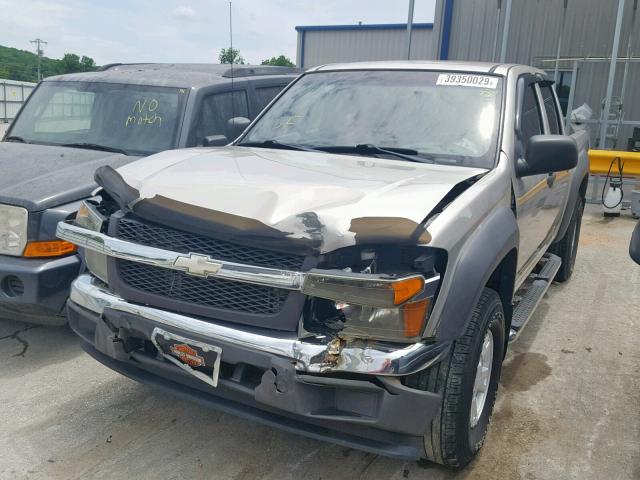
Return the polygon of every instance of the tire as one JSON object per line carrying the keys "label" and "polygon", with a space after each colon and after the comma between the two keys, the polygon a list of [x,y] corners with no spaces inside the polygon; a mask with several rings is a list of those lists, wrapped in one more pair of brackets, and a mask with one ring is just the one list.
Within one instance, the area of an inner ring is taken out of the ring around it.
{"label": "tire", "polygon": [[[419,373],[407,385],[415,388],[432,389],[442,395],[442,405],[439,413],[432,422],[430,431],[425,436],[425,458],[431,461],[455,468],[462,468],[472,460],[483,445],[495,401],[501,371],[504,349],[505,324],[503,307],[499,295],[493,290],[485,288],[475,308],[470,322],[463,336],[455,341],[448,358],[430,369]],[[472,427],[471,409],[473,404],[474,385],[482,348],[488,334],[492,337],[492,346],[491,371],[488,377],[488,387],[483,406]]]}
{"label": "tire", "polygon": [[556,274],[554,280],[558,282],[564,282],[570,279],[573,272],[577,253],[581,227],[581,222],[584,210],[584,198],[578,197],[574,207],[569,225],[563,238],[551,246],[549,250],[552,253],[560,257],[562,261],[561,267]]}

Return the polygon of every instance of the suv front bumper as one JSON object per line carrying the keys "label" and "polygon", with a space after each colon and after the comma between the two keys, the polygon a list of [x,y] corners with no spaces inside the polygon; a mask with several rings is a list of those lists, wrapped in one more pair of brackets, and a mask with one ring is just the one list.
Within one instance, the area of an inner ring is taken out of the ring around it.
{"label": "suv front bumper", "polygon": [[[85,273],[73,283],[68,310],[69,324],[85,340],[85,349],[100,362],[136,380],[156,385],[210,406],[317,438],[382,454],[405,458],[423,457],[423,435],[428,434],[431,422],[440,408],[441,398],[437,393],[407,388],[399,377],[427,368],[443,359],[448,354],[448,345],[419,343],[402,348],[359,342],[344,345],[338,354],[327,355],[332,345],[316,341],[303,341],[286,333],[251,329],[242,329],[127,302],[112,293],[100,282]],[[149,340],[155,327],[222,348],[222,364],[218,387],[214,388],[145,348],[131,349],[130,345]]]}
{"label": "suv front bumper", "polygon": [[81,262],[77,254],[65,257],[50,259],[38,259],[4,256],[0,256],[0,318],[9,318],[13,320],[22,320],[60,324],[64,324],[64,306],[69,294],[71,282],[77,277]]}

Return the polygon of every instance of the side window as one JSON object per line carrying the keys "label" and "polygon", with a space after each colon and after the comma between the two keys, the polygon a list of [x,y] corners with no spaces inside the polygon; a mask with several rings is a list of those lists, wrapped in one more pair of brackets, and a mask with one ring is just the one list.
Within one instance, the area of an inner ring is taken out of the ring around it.
{"label": "side window", "polygon": [[560,134],[560,122],[558,113],[555,101],[553,95],[552,91],[551,86],[545,86],[541,87],[541,91],[545,110],[548,121],[550,132],[550,134]]}
{"label": "side window", "polygon": [[257,88],[255,89],[256,101],[256,113],[260,112],[270,103],[273,98],[275,98],[286,85],[280,85],[278,86],[273,86]]}
{"label": "side window", "polygon": [[525,147],[529,139],[533,136],[542,134],[543,130],[542,128],[541,113],[538,103],[534,84],[527,86],[524,93],[521,116],[521,129],[522,139],[521,137],[522,146]]}
{"label": "side window", "polygon": [[192,134],[190,140],[190,145],[201,145],[202,141],[205,136],[218,135],[224,134],[226,124],[229,119],[235,117],[249,117],[247,95],[245,89],[232,92],[227,92],[215,94],[205,97],[203,100],[195,127],[192,130]]}

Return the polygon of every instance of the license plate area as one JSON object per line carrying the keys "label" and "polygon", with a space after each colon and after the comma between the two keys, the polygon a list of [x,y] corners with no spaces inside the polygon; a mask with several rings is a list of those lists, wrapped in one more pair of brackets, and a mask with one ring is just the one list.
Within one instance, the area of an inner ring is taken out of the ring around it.
{"label": "license plate area", "polygon": [[218,347],[177,335],[166,331],[156,327],[151,334],[151,341],[163,357],[195,377],[214,387],[217,387],[219,374],[222,349]]}

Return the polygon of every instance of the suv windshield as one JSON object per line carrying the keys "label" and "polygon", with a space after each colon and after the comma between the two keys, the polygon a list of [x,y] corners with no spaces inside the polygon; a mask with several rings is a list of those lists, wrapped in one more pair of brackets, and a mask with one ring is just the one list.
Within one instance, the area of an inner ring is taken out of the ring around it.
{"label": "suv windshield", "polygon": [[385,156],[389,158],[398,158],[381,149],[417,154],[415,159],[438,163],[490,168],[494,166],[498,132],[502,80],[496,76],[426,71],[347,71],[311,73],[303,76],[284,93],[275,104],[271,106],[241,140],[239,144],[271,146],[279,144],[345,153]]}
{"label": "suv windshield", "polygon": [[135,155],[147,155],[175,147],[179,127],[188,90],[175,88],[96,82],[44,81],[33,93],[14,122],[8,136],[29,143],[73,146],[120,151]]}

